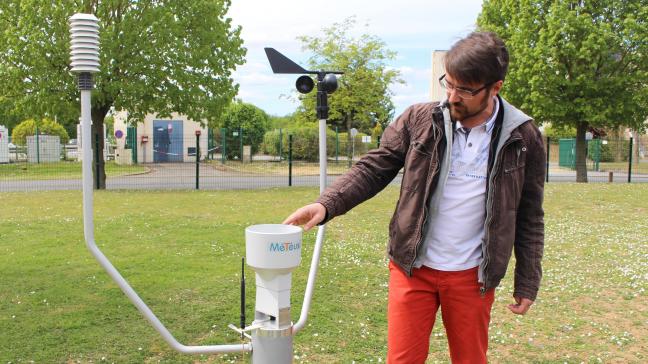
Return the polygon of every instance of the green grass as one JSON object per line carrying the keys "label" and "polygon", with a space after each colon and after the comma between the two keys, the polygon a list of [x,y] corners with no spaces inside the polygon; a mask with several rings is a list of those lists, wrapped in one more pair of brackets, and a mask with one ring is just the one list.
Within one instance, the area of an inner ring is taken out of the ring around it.
{"label": "green grass", "polygon": [[[648,185],[548,184],[546,191],[546,242],[543,285],[537,301],[527,316],[514,316],[504,307],[511,302],[512,272],[502,282],[493,308],[489,357],[493,363],[643,363],[648,362],[648,308],[647,303],[648,241]],[[81,192],[0,193],[0,273],[0,363],[60,363],[77,362],[154,363],[248,363],[250,355],[183,356],[172,351],[130,303],[89,254],[82,241]],[[100,246],[172,333],[186,345],[238,343],[238,335],[226,329],[228,323],[238,323],[238,295],[240,258],[244,253],[244,227],[254,224],[279,222],[294,209],[316,198],[316,189],[296,188],[255,191],[118,192],[104,191],[95,193],[96,238]],[[388,222],[399,192],[392,186],[378,196],[329,224],[308,325],[295,338],[295,363],[384,363],[386,340],[386,304],[388,273],[385,249]],[[293,273],[293,321],[298,319],[315,233],[305,233],[303,264]],[[448,362],[447,343],[439,320],[431,339],[429,363]],[[252,315],[254,295],[254,274],[248,269],[248,319]]]}
{"label": "green grass", "polygon": [[[287,176],[289,173],[289,163],[286,161],[281,161],[271,162],[261,161],[249,163],[242,163],[238,161],[228,161],[224,164],[217,160],[209,162],[212,167],[218,170],[225,171],[229,171],[247,174],[274,175]],[[292,164],[292,172],[293,176],[319,175],[319,164],[315,162],[294,161]],[[329,161],[327,167],[327,173],[330,175],[338,175],[345,172],[349,169],[347,160],[337,162]]]}
{"label": "green grass", "polygon": [[[36,180],[59,179],[81,179],[81,162],[56,162],[54,163],[22,163],[0,164],[0,181],[21,180]],[[145,167],[137,165],[118,165],[113,161],[105,163],[105,169],[107,176],[112,177],[145,172],[149,169]]]}
{"label": "green grass", "polygon": [[[599,165],[599,171],[617,171],[628,172],[628,162],[601,162]],[[632,173],[641,173],[645,174],[648,173],[648,161],[643,160],[639,163],[633,161],[632,168]],[[589,161],[588,167],[592,168],[593,163]]]}

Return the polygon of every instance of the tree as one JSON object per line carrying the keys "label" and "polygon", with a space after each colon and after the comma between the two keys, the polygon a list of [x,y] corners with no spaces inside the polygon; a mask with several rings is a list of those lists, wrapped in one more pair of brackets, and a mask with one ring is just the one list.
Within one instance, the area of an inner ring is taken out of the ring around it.
{"label": "tree", "polygon": [[[3,0],[0,5],[0,75],[4,85],[0,89],[0,97],[11,101],[13,113],[34,116],[55,116],[64,120],[79,120],[79,93],[76,87],[74,75],[70,74],[68,18],[76,12],[94,13],[100,20],[101,64],[99,73],[95,75],[96,86],[92,96],[93,139],[98,137],[103,144],[103,120],[111,109],[129,111],[129,124],[141,121],[148,112],[168,117],[174,111],[196,120],[216,121],[238,90],[230,75],[235,67],[243,63],[245,53],[240,36],[241,27],[234,27],[226,16],[230,0],[122,0],[105,1],[89,0],[33,1]],[[105,175],[103,163],[103,148],[99,148],[99,184],[96,188],[105,188]]]}
{"label": "tree", "polygon": [[479,28],[496,32],[505,40],[511,54],[511,62],[503,94],[511,101],[538,119],[551,122],[555,126],[572,126],[576,128],[576,162],[578,182],[587,182],[585,133],[589,127],[613,127],[624,125],[639,129],[648,115],[648,27],[648,5],[645,1],[525,0],[485,0],[478,21]]}
{"label": "tree", "polygon": [[[347,131],[354,127],[369,134],[377,122],[386,127],[393,116],[394,108],[389,87],[392,83],[402,83],[399,71],[390,68],[386,62],[395,59],[396,53],[387,49],[385,43],[377,37],[367,34],[363,34],[355,38],[348,35],[356,24],[355,18],[348,18],[341,23],[335,23],[331,27],[323,29],[323,35],[319,37],[303,36],[298,38],[302,43],[302,48],[313,53],[308,61],[310,69],[343,71],[344,75],[338,78],[339,89],[329,97],[329,122]],[[315,105],[316,101],[313,93],[301,97],[301,104],[295,116],[299,120],[316,120]],[[349,146],[351,141],[349,136]]]}
{"label": "tree", "polygon": [[270,124],[270,118],[263,110],[249,103],[235,102],[228,106],[222,117],[222,121],[219,126],[228,129],[227,153],[229,159],[236,155],[242,158],[240,148],[233,148],[232,145],[239,145],[241,136],[232,137],[232,132],[238,130],[242,131],[243,145],[251,145],[252,153],[258,152],[260,145],[263,141],[264,135]]}
{"label": "tree", "polygon": [[33,119],[29,119],[20,123],[13,129],[12,136],[12,143],[19,145],[26,145],[26,137],[35,135],[38,129],[38,134],[60,136],[60,141],[63,145],[69,141],[69,136],[63,126],[53,120],[45,119],[37,121]]}

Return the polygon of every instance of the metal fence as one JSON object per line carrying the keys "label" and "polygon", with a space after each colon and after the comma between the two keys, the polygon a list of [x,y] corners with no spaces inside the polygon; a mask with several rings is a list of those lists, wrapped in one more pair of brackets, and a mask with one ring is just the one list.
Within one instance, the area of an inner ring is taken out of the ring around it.
{"label": "metal fence", "polygon": [[[154,140],[147,143],[139,143],[134,149],[124,149],[112,144],[104,145],[106,189],[245,189],[290,186],[317,186],[319,181],[318,148],[317,134],[292,133],[279,130],[266,134],[261,142],[252,143],[243,130],[219,130],[206,136],[198,136],[161,142]],[[72,189],[81,189],[81,175],[80,148],[76,145],[57,145],[53,152],[41,143],[39,150],[31,150],[26,146],[9,147],[7,160],[0,160],[0,192]],[[586,164],[589,182],[648,182],[648,135],[636,139],[596,139],[588,141]],[[345,171],[367,151],[377,147],[379,141],[358,135],[349,142],[346,134],[330,132],[328,139],[328,173],[330,182]],[[546,139],[548,160],[546,177],[548,182],[576,182],[575,142],[570,139],[552,140]],[[400,184],[400,174],[392,183]]]}

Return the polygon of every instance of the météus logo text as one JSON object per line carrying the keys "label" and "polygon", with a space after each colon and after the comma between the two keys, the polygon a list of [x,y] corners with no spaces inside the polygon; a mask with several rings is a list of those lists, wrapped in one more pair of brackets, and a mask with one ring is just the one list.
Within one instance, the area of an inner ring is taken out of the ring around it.
{"label": "m\u00e9t\u00e9us logo text", "polygon": [[301,242],[297,242],[295,243],[288,241],[284,242],[271,242],[269,246],[269,251],[274,252],[285,252],[292,251],[300,249],[301,245]]}

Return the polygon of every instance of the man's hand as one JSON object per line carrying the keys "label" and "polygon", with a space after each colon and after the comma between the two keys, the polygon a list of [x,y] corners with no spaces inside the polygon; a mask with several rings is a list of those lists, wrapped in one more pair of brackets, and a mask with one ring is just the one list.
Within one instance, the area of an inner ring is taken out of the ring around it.
{"label": "man's hand", "polygon": [[318,203],[314,203],[305,206],[297,210],[290,215],[282,224],[299,225],[304,225],[304,230],[307,231],[319,223],[325,218],[326,214],[326,208],[322,204]]}
{"label": "man's hand", "polygon": [[523,315],[527,313],[534,301],[530,300],[530,299],[514,296],[514,298],[516,302],[516,304],[509,304],[508,307],[512,312],[516,314]]}

